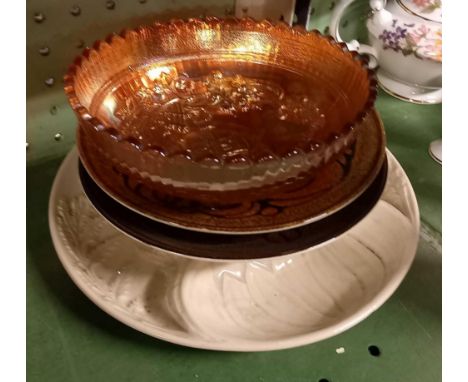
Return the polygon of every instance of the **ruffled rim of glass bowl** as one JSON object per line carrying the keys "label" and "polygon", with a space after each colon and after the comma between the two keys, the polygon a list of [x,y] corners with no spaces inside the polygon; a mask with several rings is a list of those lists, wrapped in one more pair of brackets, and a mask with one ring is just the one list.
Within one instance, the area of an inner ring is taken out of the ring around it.
{"label": "ruffled rim of glass bowl", "polygon": [[[302,26],[291,27],[283,21],[274,22],[267,19],[259,21],[249,17],[242,18],[230,17],[225,18],[207,17],[205,18],[173,19],[166,22],[156,22],[133,29],[124,29],[119,33],[111,33],[104,39],[95,41],[91,48],[85,48],[69,67],[64,77],[64,89],[72,108],[80,120],[84,121],[93,126],[96,132],[110,135],[119,142],[126,142],[136,146],[143,151],[159,151],[160,155],[162,150],[151,146],[142,148],[137,145],[135,137],[123,137],[115,128],[107,126],[99,119],[91,115],[89,111],[79,100],[75,90],[75,80],[77,71],[90,56],[94,52],[99,54],[100,49],[105,45],[111,46],[118,39],[125,39],[131,35],[147,33],[148,28],[164,28],[168,30],[181,27],[190,28],[210,28],[222,26],[227,29],[231,26],[236,29],[243,28],[251,31],[251,28],[257,28],[266,31],[274,29],[294,34],[315,36],[328,40],[329,44],[338,48],[343,54],[348,55],[364,69],[366,70],[369,82],[369,93],[366,103],[353,122],[346,124],[341,133],[332,137],[322,145],[311,142],[307,150],[301,150],[307,154],[311,155],[314,151],[321,157],[331,157],[333,153],[345,147],[354,140],[356,129],[367,116],[374,106],[377,95],[377,81],[375,71],[368,67],[369,58],[355,51],[350,51],[345,43],[336,41],[332,36],[323,34],[316,29],[308,31]],[[332,152],[326,152],[327,147],[331,148]],[[319,166],[323,161],[316,162]],[[341,146],[338,142],[344,142]],[[187,157],[183,152],[182,156]]]}

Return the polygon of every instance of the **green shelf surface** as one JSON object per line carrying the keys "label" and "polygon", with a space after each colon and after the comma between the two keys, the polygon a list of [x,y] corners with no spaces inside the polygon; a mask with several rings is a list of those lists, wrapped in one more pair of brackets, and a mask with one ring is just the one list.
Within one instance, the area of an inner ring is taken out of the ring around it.
{"label": "green shelf surface", "polygon": [[[428,148],[430,142],[441,137],[441,105],[416,105],[407,103],[380,92],[376,107],[384,122],[389,147],[407,173],[416,192],[421,214],[422,227],[417,255],[409,273],[394,295],[379,309],[358,325],[339,335],[315,344],[287,350],[253,353],[216,352],[186,348],[149,337],[121,324],[94,305],[73,283],[59,262],[50,238],[47,213],[50,188],[59,165],[74,143],[76,120],[66,102],[61,86],[60,78],[66,66],[77,53],[76,42],[82,38],[89,42],[103,35],[103,30],[119,30],[132,16],[135,24],[153,18],[156,13],[178,12],[180,5],[189,14],[199,14],[188,8],[196,1],[148,1],[144,5],[136,1],[117,1],[113,13],[105,8],[105,1],[98,5],[90,0],[81,0],[82,12],[80,18],[70,16],[69,9],[75,2],[29,0],[27,18],[42,10],[46,16],[44,23],[28,25],[28,74],[27,133],[29,145],[27,159],[27,374],[28,382],[99,381],[243,381],[268,382],[272,381],[387,382],[403,381],[436,382],[441,380],[441,267],[441,187],[442,167],[429,157]],[[314,21],[321,30],[329,21],[331,1],[317,2]],[[213,8],[221,15],[232,8],[232,1],[210,1],[194,8],[198,12]],[[69,24],[62,30],[52,30],[45,22],[64,17]],[[37,49],[45,43],[50,44],[51,54],[47,57],[38,56]],[[379,357],[372,356],[367,349],[371,345],[377,346],[381,352]],[[51,75],[56,81],[52,87],[44,86],[44,80]],[[100,27],[95,20],[100,18],[107,26]],[[112,21],[106,21],[103,15],[112,15]],[[339,354],[335,350],[342,347],[346,352]]]}

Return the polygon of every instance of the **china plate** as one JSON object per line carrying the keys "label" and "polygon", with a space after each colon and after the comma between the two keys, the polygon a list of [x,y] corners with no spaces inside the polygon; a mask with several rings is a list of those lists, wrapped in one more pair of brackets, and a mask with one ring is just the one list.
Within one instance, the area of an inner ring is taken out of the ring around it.
{"label": "china plate", "polygon": [[77,159],[73,152],[66,158],[58,172],[51,193],[49,207],[49,222],[52,239],[59,258],[73,281],[92,301],[109,314],[127,325],[151,336],[177,344],[199,348],[230,351],[262,351],[289,348],[312,343],[338,334],[357,324],[382,305],[394,292],[410,268],[417,248],[419,228],[419,213],[415,196],[408,178],[394,157],[388,152],[388,180],[381,198],[372,211],[354,227],[333,241],[296,254],[266,260],[244,261],[221,261],[192,259],[168,253],[143,244],[121,233],[97,212],[86,197],[79,181]]}
{"label": "china plate", "polygon": [[93,156],[93,151],[89,150],[78,135],[82,163],[96,184],[111,197],[128,208],[153,220],[176,227],[202,232],[229,234],[254,234],[279,231],[301,226],[317,221],[345,207],[361,195],[375,179],[385,159],[385,135],[382,121],[374,109],[363,122],[356,143],[338,158],[322,168],[320,173],[309,182],[288,193],[279,194],[267,199],[216,209],[199,204],[189,204],[185,201],[175,200],[171,202],[159,199],[141,183],[133,183],[114,166],[114,171],[109,171],[107,166]]}

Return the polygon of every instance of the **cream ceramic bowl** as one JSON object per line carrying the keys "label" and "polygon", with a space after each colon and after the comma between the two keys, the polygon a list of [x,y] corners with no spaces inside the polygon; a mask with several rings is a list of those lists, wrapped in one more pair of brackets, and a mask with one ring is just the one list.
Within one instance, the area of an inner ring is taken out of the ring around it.
{"label": "cream ceramic bowl", "polygon": [[265,260],[224,262],[220,261],[206,261],[170,254],[142,244],[120,232],[98,214],[84,194],[77,173],[78,152],[72,151],[61,166],[54,183],[49,203],[49,223],[53,242],[60,260],[76,285],[100,308],[123,323],[151,336],[190,347],[231,351],[262,351],[294,347],[311,343],[333,336],[355,325],[381,306],[392,294],[406,275],[415,255],[419,233],[419,213],[414,193],[407,177],[394,157],[388,152],[389,168],[388,181],[380,201],[368,216],[346,233],[331,241],[297,254]]}

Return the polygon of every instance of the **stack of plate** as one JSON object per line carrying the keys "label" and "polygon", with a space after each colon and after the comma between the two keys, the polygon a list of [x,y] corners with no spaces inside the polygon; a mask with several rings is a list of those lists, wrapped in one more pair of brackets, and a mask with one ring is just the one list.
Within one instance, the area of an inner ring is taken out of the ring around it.
{"label": "stack of plate", "polygon": [[[153,336],[184,345],[209,349],[246,351],[279,349],[311,343],[336,334],[356,324],[380,306],[395,290],[408,270],[416,251],[419,228],[419,216],[415,196],[407,177],[393,156],[385,150],[385,137],[382,122],[372,107],[373,100],[362,105],[367,112],[353,117],[358,133],[348,130],[328,141],[322,133],[324,151],[296,150],[292,160],[290,154],[278,161],[283,170],[262,176],[252,175],[262,171],[263,161],[251,172],[244,164],[254,158],[244,146],[241,166],[236,160],[223,168],[223,162],[233,157],[219,154],[215,167],[190,159],[169,158],[166,166],[161,146],[157,154],[138,153],[146,143],[125,138],[121,150],[109,137],[122,141],[114,129],[99,142],[104,125],[79,103],[91,99],[87,93],[95,82],[80,81],[80,74],[93,75],[88,63],[110,48],[101,46],[101,51],[84,53],[87,64],[78,61],[66,81],[66,90],[80,119],[77,149],[68,155],[58,173],[51,193],[49,219],[53,241],[62,262],[72,278],[85,294],[104,310],[126,324]],[[312,47],[315,40],[351,63],[351,53],[337,49],[333,43],[320,36],[307,37],[302,33],[248,20],[225,25],[218,20],[205,24],[193,21],[170,25],[168,33],[176,26],[176,35],[194,28],[204,47],[210,35],[204,27],[222,24],[226,36],[240,28],[265,33],[278,39],[287,32],[298,41],[305,37]],[[245,178],[241,183],[215,179],[220,188],[209,188],[201,192],[169,194],[176,184],[200,185],[204,182],[186,183],[187,173],[174,171],[174,164],[195,169],[195,178],[222,173]],[[252,182],[266,182],[269,176],[283,176],[285,169],[296,169],[302,163],[309,163],[308,175],[291,176],[271,187],[266,183],[251,192],[240,188],[229,194],[218,190]],[[134,176],[136,170],[123,166],[117,158],[134,163],[142,169],[158,169],[172,175],[171,184],[154,182],[150,175]],[[211,119],[210,135],[225,139],[224,116]],[[169,114],[166,104],[145,106],[175,124],[174,109]],[[277,125],[300,127],[288,113]],[[277,156],[281,150],[272,137],[267,148]],[[180,142],[187,142],[186,152],[195,153],[190,134]],[[200,111],[191,102],[187,110],[199,119]],[[359,63],[353,64],[358,75],[368,76]],[[212,152],[220,153],[215,140],[206,145]],[[276,90],[263,79],[256,86]],[[241,81],[239,76],[223,84],[224,94],[228,83]],[[229,202],[223,197],[228,194],[240,198]],[[282,45],[278,43],[274,58],[280,56]],[[275,101],[267,102],[273,109],[269,116],[275,115]],[[252,43],[249,48],[257,55],[259,47]],[[130,107],[122,97],[129,110],[139,110],[140,105]],[[217,100],[212,113],[220,113]],[[102,160],[110,152],[114,160]],[[231,134],[230,146],[238,138]],[[110,116],[122,118],[123,111]],[[250,113],[240,101],[243,113]],[[217,203],[207,203],[211,195]],[[321,166],[314,161],[321,155]],[[288,97],[288,92],[281,95],[282,101]],[[292,133],[287,139],[295,144]],[[267,167],[275,166],[274,159]]]}
{"label": "stack of plate", "polygon": [[262,233],[224,234],[191,231],[160,222],[140,214],[98,186],[80,164],[77,151],[73,150],[64,161],[54,182],[49,205],[49,223],[54,244],[60,259],[73,280],[87,296],[105,311],[125,324],[152,336],[183,345],[201,348],[238,351],[259,351],[293,347],[315,342],[337,334],[355,325],[383,304],[397,288],[409,269],[416,251],[419,233],[419,214],[416,199],[409,180],[395,158],[387,151],[386,162],[372,183],[344,207],[315,222],[284,230]]}

